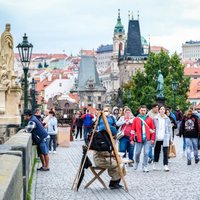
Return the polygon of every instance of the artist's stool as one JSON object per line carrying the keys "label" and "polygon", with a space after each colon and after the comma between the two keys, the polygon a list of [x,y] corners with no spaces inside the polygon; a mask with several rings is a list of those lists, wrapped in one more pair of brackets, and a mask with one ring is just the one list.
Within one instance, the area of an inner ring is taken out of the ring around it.
{"label": "artist's stool", "polygon": [[97,178],[101,184],[102,184],[105,189],[107,189],[107,188],[104,182],[101,178],[100,175],[107,169],[105,168],[98,167],[92,166],[91,165],[90,169],[94,176],[86,185],[84,188],[87,189],[85,188],[89,187]]}

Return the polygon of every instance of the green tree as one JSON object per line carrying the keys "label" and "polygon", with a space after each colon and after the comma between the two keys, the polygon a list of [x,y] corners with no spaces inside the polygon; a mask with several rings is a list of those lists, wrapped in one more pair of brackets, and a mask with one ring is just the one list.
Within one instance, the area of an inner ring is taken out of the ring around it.
{"label": "green tree", "polygon": [[[137,71],[135,75],[133,76],[131,81],[127,84],[123,86],[124,90],[123,101],[124,104],[130,106],[134,112],[140,105],[145,104],[149,108],[151,108],[152,103],[156,102],[156,94],[157,82],[158,70],[161,70],[164,78],[164,95],[166,99],[165,104],[167,106],[171,106],[173,109],[174,101],[174,96],[172,88],[172,81],[175,80],[177,81],[179,85],[176,94],[176,103],[182,110],[186,110],[190,104],[187,101],[187,93],[189,89],[190,78],[184,77],[184,66],[181,64],[180,59],[175,52],[171,57],[166,52],[162,51],[157,54],[151,52],[144,66],[144,71]],[[130,99],[128,93],[132,94]]]}

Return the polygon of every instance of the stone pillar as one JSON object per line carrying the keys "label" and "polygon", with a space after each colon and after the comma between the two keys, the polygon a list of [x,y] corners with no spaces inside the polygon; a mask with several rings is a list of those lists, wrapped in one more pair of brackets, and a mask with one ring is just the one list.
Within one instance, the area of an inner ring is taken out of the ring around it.
{"label": "stone pillar", "polygon": [[0,114],[4,114],[6,110],[6,92],[7,88],[5,87],[0,87]]}

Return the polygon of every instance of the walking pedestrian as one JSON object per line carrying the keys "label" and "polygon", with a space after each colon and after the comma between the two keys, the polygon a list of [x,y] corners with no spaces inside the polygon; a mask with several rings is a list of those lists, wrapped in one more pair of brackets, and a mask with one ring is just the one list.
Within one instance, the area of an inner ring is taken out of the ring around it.
{"label": "walking pedestrian", "polygon": [[170,119],[165,115],[165,108],[164,106],[160,106],[159,111],[159,113],[154,119],[155,128],[156,138],[154,152],[154,157],[153,170],[156,170],[156,166],[159,160],[160,153],[161,149],[161,145],[163,148],[163,159],[164,171],[169,171],[168,162],[168,154],[169,146],[172,141],[172,127]]}
{"label": "walking pedestrian", "polygon": [[82,128],[83,124],[82,113],[79,111],[77,114],[77,116],[75,121],[76,129],[76,133],[75,138],[76,140],[80,131],[80,139],[82,139]]}
{"label": "walking pedestrian", "polygon": [[84,136],[85,144],[88,145],[88,134],[91,132],[92,128],[93,120],[94,116],[91,114],[90,113],[89,109],[88,111],[87,109],[86,114],[82,115],[81,119],[82,118],[83,119],[84,131]]}
{"label": "walking pedestrian", "polygon": [[[148,116],[152,118],[153,120],[154,118],[154,117],[158,115],[158,113],[159,105],[156,103],[155,102],[152,106],[152,109],[148,112]],[[148,163],[151,164],[153,162],[154,158],[153,151],[153,146],[155,145],[151,144],[149,150],[149,154],[148,155],[149,159]]]}
{"label": "walking pedestrian", "polygon": [[130,138],[131,134],[131,130],[134,118],[130,109],[131,108],[126,108],[124,111],[124,116],[121,116],[119,120],[116,123],[117,126],[120,126],[120,128],[119,130],[124,132],[124,136],[119,140],[119,152],[124,152],[124,156],[122,157],[126,157],[126,152],[128,152],[128,156],[131,163],[128,164],[130,165],[128,166],[133,167],[134,159],[133,160],[134,152],[134,144],[131,144]]}
{"label": "walking pedestrian", "polygon": [[130,139],[132,145],[135,141],[135,170],[139,169],[138,168],[139,163],[140,159],[140,155],[143,148],[144,148],[143,167],[143,171],[145,172],[149,172],[148,167],[147,169],[148,160],[149,146],[154,143],[155,138],[154,129],[154,124],[152,118],[150,118],[147,114],[147,109],[146,105],[142,105],[139,109],[139,113],[137,117],[135,117],[135,118],[132,125],[131,135]]}
{"label": "walking pedestrian", "polygon": [[184,138],[185,138],[187,155],[187,164],[190,165],[191,165],[191,152],[193,148],[195,160],[196,165],[199,161],[198,152],[198,141],[199,133],[198,120],[197,116],[196,116],[193,114],[191,109],[189,109],[186,113],[186,114],[183,118],[180,128],[179,136],[181,137],[182,134]]}

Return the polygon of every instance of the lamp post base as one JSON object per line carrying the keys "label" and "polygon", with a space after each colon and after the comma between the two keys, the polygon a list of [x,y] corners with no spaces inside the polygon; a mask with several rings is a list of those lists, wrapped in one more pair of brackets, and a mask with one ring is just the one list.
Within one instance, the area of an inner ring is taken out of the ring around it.
{"label": "lamp post base", "polygon": [[165,105],[165,102],[166,98],[164,97],[156,97],[156,102],[160,105]]}

